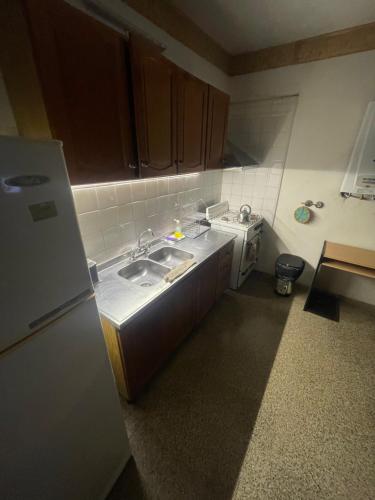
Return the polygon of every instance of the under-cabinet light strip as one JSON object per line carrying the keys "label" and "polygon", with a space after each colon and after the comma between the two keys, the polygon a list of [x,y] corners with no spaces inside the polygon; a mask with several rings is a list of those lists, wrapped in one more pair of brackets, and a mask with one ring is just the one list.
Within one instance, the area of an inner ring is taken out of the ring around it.
{"label": "under-cabinet light strip", "polygon": [[161,179],[166,179],[186,177],[192,177],[199,176],[200,173],[192,173],[188,174],[183,174],[171,176],[167,176],[150,178],[146,178],[136,179],[125,181],[109,181],[101,183],[96,183],[84,184],[74,185],[70,186],[74,189],[83,188],[92,188],[105,186],[110,185],[120,185],[141,182],[153,181]]}

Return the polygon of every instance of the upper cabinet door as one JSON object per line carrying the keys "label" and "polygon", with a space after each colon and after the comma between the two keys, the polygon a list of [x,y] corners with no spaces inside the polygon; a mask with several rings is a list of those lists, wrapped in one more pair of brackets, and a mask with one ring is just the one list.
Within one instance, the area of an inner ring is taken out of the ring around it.
{"label": "upper cabinet door", "polygon": [[161,56],[160,49],[138,35],[132,34],[130,41],[136,128],[140,172],[142,177],[151,177],[161,175],[172,175],[177,173],[176,159],[176,77],[174,65]]}
{"label": "upper cabinet door", "polygon": [[208,119],[207,132],[206,169],[218,169],[223,167],[223,159],[227,130],[229,99],[228,95],[215,88],[210,86],[209,91]]}
{"label": "upper cabinet door", "polygon": [[205,161],[207,123],[208,93],[208,84],[179,69],[178,74],[178,120],[177,124],[178,132],[177,146],[178,172],[183,173],[195,172],[204,170]]}
{"label": "upper cabinet door", "polygon": [[31,38],[51,130],[54,137],[63,141],[66,160],[70,178],[72,184],[88,183],[131,179],[135,177],[134,139],[132,125],[126,64],[126,43],[121,35],[61,0],[25,0],[31,33]]}

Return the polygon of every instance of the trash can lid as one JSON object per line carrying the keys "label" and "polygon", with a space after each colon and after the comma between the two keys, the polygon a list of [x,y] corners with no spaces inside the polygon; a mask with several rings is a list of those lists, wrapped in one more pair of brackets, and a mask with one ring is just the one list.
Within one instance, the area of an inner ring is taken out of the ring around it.
{"label": "trash can lid", "polygon": [[287,267],[290,267],[299,269],[303,267],[305,263],[303,259],[297,256],[290,254],[281,254],[277,259],[277,264],[283,265]]}

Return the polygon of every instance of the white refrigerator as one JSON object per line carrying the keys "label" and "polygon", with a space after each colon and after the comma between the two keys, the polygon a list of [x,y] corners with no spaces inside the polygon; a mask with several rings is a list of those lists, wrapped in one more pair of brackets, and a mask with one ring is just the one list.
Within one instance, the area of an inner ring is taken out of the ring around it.
{"label": "white refrigerator", "polygon": [[105,498],[130,456],[129,448],[120,403],[107,354],[74,208],[72,196],[60,141],[33,141],[21,138],[0,137],[0,493],[1,499],[56,500],[89,500]]}

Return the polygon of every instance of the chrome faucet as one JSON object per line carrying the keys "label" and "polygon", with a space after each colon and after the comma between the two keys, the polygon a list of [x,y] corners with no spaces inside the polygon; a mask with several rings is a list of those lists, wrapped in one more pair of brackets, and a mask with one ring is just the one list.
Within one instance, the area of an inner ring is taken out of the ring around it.
{"label": "chrome faucet", "polygon": [[[150,227],[139,234],[138,239],[138,248],[141,248],[141,243],[142,237],[146,234],[150,233],[153,238],[155,238],[155,237],[154,233]],[[148,244],[149,245],[150,241]]]}
{"label": "chrome faucet", "polygon": [[[152,237],[153,238],[155,238],[155,235],[151,228],[149,228],[139,234],[137,242],[137,247],[133,250],[131,251],[130,258],[132,260],[134,260],[143,255],[147,256],[148,255]],[[145,243],[147,244],[141,245],[141,243],[142,239],[144,235],[149,234],[151,235],[151,239],[150,240]]]}

